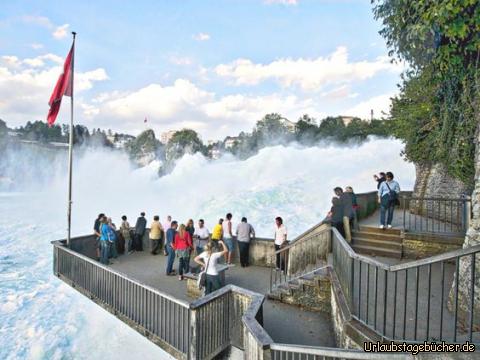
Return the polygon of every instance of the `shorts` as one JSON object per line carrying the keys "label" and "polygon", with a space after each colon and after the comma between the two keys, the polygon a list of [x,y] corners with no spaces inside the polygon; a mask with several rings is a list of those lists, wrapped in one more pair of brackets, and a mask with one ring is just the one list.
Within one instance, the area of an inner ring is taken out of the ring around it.
{"label": "shorts", "polygon": [[234,250],[234,245],[233,238],[224,238],[224,242],[229,252],[233,252]]}

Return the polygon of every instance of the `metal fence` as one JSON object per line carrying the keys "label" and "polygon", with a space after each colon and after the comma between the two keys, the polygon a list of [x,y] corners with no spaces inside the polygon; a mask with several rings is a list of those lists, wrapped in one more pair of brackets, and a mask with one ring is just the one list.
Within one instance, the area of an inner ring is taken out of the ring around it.
{"label": "metal fence", "polygon": [[403,226],[406,231],[416,232],[437,233],[464,234],[468,228],[471,217],[471,201],[469,197],[455,198],[450,199],[446,198],[421,198],[410,196],[400,197],[400,204],[403,211]]}
{"label": "metal fence", "polygon": [[304,237],[300,238],[291,244],[275,252],[270,263],[276,264],[276,268],[271,268],[270,281],[270,291],[279,286],[291,280],[318,268],[322,262],[324,263],[327,257],[331,240],[331,232],[328,226],[324,229],[319,229],[317,233],[308,234]]}
{"label": "metal fence", "polygon": [[61,243],[57,242],[54,247],[54,272],[73,286],[113,312],[130,325],[138,326],[142,330],[147,332],[155,337],[157,341],[171,347],[186,359],[189,347],[190,312],[188,303],[181,301],[128,277],[89,258],[64,247]]}
{"label": "metal fence", "polygon": [[[322,347],[317,347],[301,346],[286,344],[271,344],[271,360],[321,360],[330,359],[334,360],[353,359],[363,359],[367,360],[385,359],[387,356],[383,353],[366,352],[362,350],[339,349]],[[401,353],[389,353],[388,355],[388,359],[398,360],[405,359],[413,359],[412,355]]]}
{"label": "metal fence", "polygon": [[[477,331],[480,321],[480,316],[478,298],[479,294],[475,294],[476,275],[480,270],[480,245],[450,252],[425,259],[397,265],[389,266],[354,252],[336,229],[332,229],[332,238],[333,266],[351,308],[352,316],[382,336],[398,341],[416,342],[417,341],[480,342],[480,337]],[[460,267],[465,275],[460,282]],[[461,290],[466,296],[458,297]]]}

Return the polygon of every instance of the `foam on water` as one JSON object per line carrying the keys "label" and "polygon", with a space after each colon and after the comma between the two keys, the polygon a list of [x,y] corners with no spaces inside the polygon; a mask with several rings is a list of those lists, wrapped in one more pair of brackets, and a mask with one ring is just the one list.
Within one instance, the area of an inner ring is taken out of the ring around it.
{"label": "foam on water", "polygon": [[[227,156],[213,163],[198,154],[186,156],[181,159],[172,173],[159,179],[155,176],[156,166],[133,170],[126,157],[110,151],[88,151],[77,157],[74,166],[73,234],[91,233],[95,216],[104,211],[118,223],[121,215],[126,214],[133,224],[139,211],[146,210],[148,221],[157,213],[163,219],[168,213],[181,222],[191,218],[203,217],[209,227],[228,211],[234,213],[234,222],[238,222],[241,216],[247,216],[261,236],[272,236],[274,216],[284,217],[291,238],[322,219],[329,208],[333,186],[353,186],[357,193],[376,189],[371,175],[382,170],[392,170],[403,189],[412,189],[415,169],[400,158],[401,143],[390,140],[373,140],[356,147],[340,147],[331,145],[308,148],[297,146],[277,146],[264,149],[257,155],[244,161]],[[52,274],[52,253],[50,241],[65,237],[66,219],[66,178],[63,174],[65,165],[54,161],[50,165],[52,170],[45,173],[59,174],[47,179],[40,192],[28,192],[28,186],[23,193],[0,193],[0,359],[152,359],[166,358],[166,354],[134,331],[57,279]]]}

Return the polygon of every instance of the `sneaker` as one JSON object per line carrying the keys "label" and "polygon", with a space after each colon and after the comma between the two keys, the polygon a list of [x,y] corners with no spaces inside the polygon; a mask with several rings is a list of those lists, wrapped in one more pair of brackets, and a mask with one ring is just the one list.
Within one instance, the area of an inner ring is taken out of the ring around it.
{"label": "sneaker", "polygon": [[379,228],[381,229],[385,229],[385,226],[384,225],[380,225]]}
{"label": "sneaker", "polygon": [[389,229],[392,229],[392,225],[387,225],[388,230]]}

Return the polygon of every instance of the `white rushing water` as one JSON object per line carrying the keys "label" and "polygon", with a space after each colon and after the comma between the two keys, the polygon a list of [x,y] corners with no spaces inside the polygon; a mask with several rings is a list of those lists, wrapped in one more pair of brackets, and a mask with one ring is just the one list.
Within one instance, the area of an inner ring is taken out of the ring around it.
{"label": "white rushing water", "polygon": [[[374,139],[356,147],[323,146],[307,148],[297,146],[264,148],[258,155],[243,161],[227,156],[214,163],[197,154],[181,159],[172,173],[162,178],[157,178],[154,169],[147,168],[132,170],[126,157],[107,151],[87,151],[75,159],[74,174],[73,235],[91,233],[94,219],[98,213],[105,212],[119,224],[121,215],[126,214],[133,224],[140,211],[146,211],[149,223],[154,215],[160,215],[162,221],[168,213],[181,222],[202,217],[210,229],[218,218],[229,212],[233,212],[235,224],[243,216],[247,216],[260,236],[272,237],[275,216],[282,216],[292,238],[322,219],[329,208],[333,187],[351,185],[357,193],[375,190],[372,174],[381,171],[393,171],[403,189],[412,189],[415,175],[413,165],[404,162],[399,155],[402,147],[398,141]],[[54,161],[46,165],[40,162],[44,179],[40,188],[27,186],[21,192],[0,194],[0,359],[154,359],[168,358],[164,352],[118,320],[54,277],[52,273],[52,252],[50,241],[66,237],[66,181],[65,166]]]}

